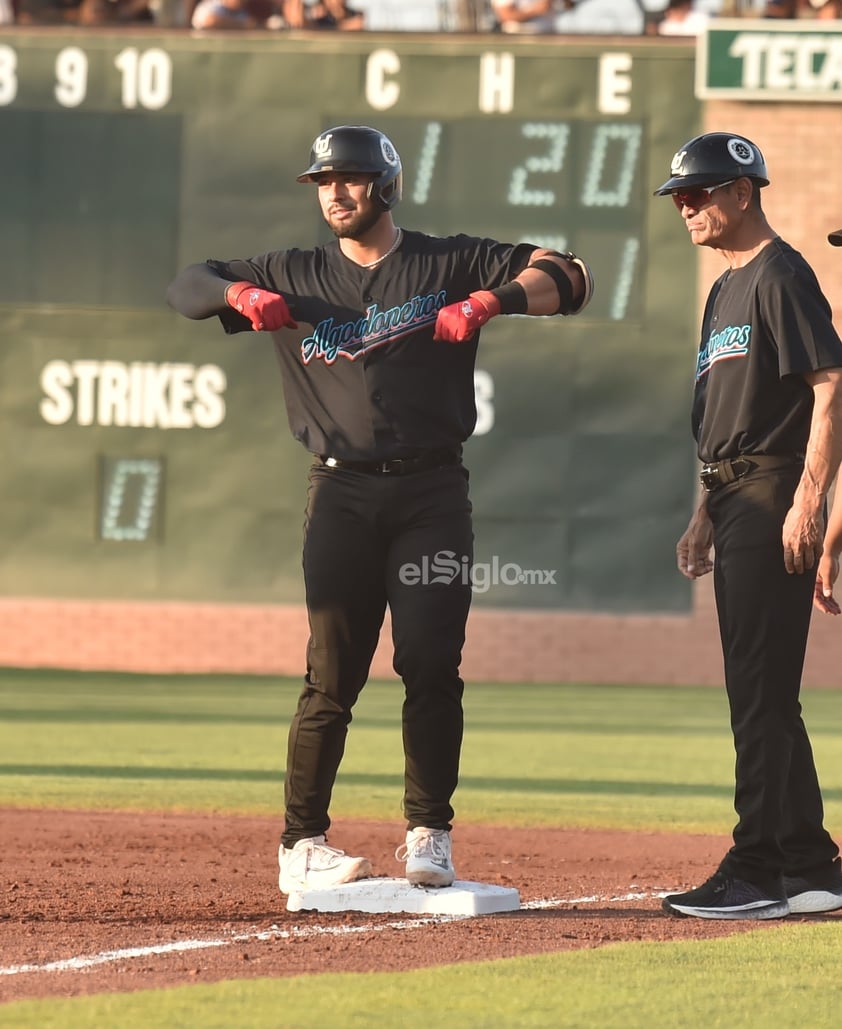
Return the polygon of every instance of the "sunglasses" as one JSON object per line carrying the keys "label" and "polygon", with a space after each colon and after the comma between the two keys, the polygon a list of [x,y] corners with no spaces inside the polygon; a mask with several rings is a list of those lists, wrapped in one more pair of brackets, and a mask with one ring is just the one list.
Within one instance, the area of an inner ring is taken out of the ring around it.
{"label": "sunglasses", "polygon": [[670,194],[676,207],[680,211],[686,206],[692,209],[699,210],[711,202],[713,193],[717,190],[734,183],[738,179],[733,179],[708,187],[695,187],[676,191]]}

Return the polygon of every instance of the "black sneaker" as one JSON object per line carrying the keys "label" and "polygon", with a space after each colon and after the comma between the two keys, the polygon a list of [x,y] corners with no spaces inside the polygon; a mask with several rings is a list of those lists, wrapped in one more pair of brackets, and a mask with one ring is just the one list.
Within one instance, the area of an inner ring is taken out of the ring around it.
{"label": "black sneaker", "polygon": [[784,887],[789,903],[791,913],[798,914],[829,912],[842,908],[842,873],[835,864],[825,875],[812,875],[808,877],[784,876]]}
{"label": "black sneaker", "polygon": [[791,910],[781,883],[761,885],[735,878],[718,871],[700,887],[685,893],[669,895],[663,900],[662,908],[668,913],[681,916],[692,916],[711,919],[747,919],[758,920],[785,917]]}

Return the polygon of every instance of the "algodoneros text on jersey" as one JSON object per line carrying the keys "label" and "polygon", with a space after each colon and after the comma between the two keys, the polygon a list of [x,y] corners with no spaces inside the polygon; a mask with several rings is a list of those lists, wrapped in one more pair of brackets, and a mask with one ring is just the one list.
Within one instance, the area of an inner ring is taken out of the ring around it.
{"label": "algodoneros text on jersey", "polygon": [[[447,888],[455,879],[450,836],[463,735],[461,659],[472,593],[469,571],[473,560],[472,508],[461,448],[476,426],[474,371],[481,329],[491,318],[513,314],[536,316],[578,315],[594,291],[592,274],[582,258],[532,245],[461,235],[439,238],[396,225],[393,213],[401,198],[402,162],[391,141],[374,127],[342,124],[320,134],[311,145],[309,164],[297,181],[314,185],[321,213],[335,238],[324,246],[276,251],[247,259],[211,260],[190,265],[169,286],[168,302],[190,319],[218,317],[226,333],[269,331],[277,353],[290,431],[314,457],[309,473],[303,548],[303,573],[309,625],[305,681],[289,731],[285,784],[285,819],[279,851],[280,890],[287,894],[337,885],[371,875],[371,860],[328,845],[329,807],[355,703],[367,679],[388,606],[391,618],[395,669],[404,685],[402,728],[405,766],[403,839],[395,854],[411,884]],[[450,555],[458,574],[425,575],[440,554]]]}

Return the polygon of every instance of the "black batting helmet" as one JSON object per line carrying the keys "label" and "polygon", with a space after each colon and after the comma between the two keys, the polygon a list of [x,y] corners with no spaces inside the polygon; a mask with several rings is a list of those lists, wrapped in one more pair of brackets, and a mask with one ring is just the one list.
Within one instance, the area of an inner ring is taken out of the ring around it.
{"label": "black batting helmet", "polygon": [[697,186],[708,186],[742,177],[751,178],[761,187],[769,184],[765,161],[761,152],[756,145],[742,136],[724,132],[712,132],[697,136],[686,143],[677,151],[672,160],[670,169],[671,177],[655,191],[653,195],[666,195],[676,190]]}
{"label": "black batting helmet", "polygon": [[402,197],[402,168],[399,155],[388,137],[372,127],[343,125],[326,130],[316,138],[311,149],[309,167],[297,177],[297,182],[313,182],[318,174],[325,172],[345,171],[371,173],[377,176],[370,185],[368,194],[383,210],[390,210]]}

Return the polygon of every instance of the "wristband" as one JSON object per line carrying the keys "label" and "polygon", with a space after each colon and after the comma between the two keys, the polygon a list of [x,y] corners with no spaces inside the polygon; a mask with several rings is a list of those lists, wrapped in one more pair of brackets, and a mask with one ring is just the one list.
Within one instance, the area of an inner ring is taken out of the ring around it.
{"label": "wristband", "polygon": [[[256,284],[241,280],[235,282],[230,282],[226,287],[224,293],[224,299],[226,304],[236,310],[239,296],[247,288],[256,289]],[[237,287],[237,294],[232,298],[229,294],[233,287]]]}
{"label": "wristband", "polygon": [[494,297],[498,300],[500,307],[499,313],[504,315],[515,314],[526,314],[528,309],[528,297],[522,284],[516,281],[512,281],[500,287],[490,291]]}

